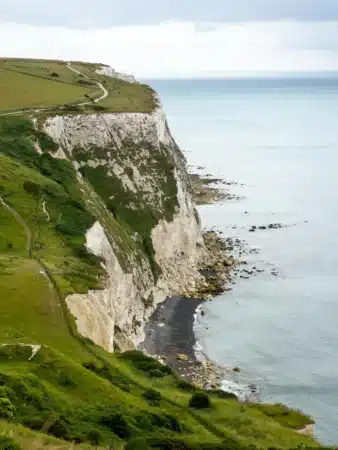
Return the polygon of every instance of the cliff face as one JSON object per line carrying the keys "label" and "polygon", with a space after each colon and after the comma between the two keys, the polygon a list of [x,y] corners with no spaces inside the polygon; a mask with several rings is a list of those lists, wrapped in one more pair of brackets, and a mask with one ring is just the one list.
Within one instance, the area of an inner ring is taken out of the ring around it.
{"label": "cliff face", "polygon": [[204,248],[198,216],[190,193],[185,159],[170,134],[162,107],[158,107],[153,114],[132,113],[68,116],[59,116],[48,119],[43,128],[59,146],[56,157],[71,160],[77,172],[86,204],[97,220],[86,234],[86,247],[92,253],[101,258],[107,275],[102,290],[91,291],[86,294],[72,294],[66,300],[70,311],[75,316],[79,332],[110,351],[117,349],[125,350],[134,346],[142,340],[144,324],[159,303],[164,301],[167,296],[188,291],[202,281],[196,266],[204,253]]}

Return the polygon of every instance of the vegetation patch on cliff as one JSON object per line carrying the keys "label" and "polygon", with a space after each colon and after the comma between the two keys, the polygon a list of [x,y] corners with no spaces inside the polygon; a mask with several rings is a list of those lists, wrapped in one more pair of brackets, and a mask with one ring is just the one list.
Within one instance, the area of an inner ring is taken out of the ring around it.
{"label": "vegetation patch on cliff", "polygon": [[[163,219],[169,222],[173,219],[178,204],[177,187],[173,157],[163,145],[159,149],[151,146],[148,142],[133,143],[125,139],[121,145],[110,149],[91,148],[86,150],[78,149],[72,154],[81,165],[80,172],[104,201],[108,209],[122,228],[126,230],[136,245],[146,256],[156,280],[160,273],[160,269],[155,260],[154,250],[151,238],[151,232],[158,222]],[[114,160],[110,162],[104,159],[111,149],[114,153]],[[116,166],[123,167],[124,173],[117,172]],[[98,161],[98,165],[89,163],[92,161]]]}

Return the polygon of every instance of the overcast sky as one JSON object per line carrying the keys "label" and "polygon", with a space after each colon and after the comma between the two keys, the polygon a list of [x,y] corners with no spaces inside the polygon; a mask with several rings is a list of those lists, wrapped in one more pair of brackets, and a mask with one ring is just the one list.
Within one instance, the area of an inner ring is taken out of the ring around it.
{"label": "overcast sky", "polygon": [[129,72],[141,77],[187,77],[240,75],[261,72],[338,70],[338,0],[127,0],[59,0],[53,3],[43,0],[0,0],[0,56],[6,56],[72,59],[106,63],[120,70]]}

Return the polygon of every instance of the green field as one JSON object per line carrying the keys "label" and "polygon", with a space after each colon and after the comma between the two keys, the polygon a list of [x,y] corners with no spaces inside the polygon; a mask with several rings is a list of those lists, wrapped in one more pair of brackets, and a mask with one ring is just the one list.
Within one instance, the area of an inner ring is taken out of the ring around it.
{"label": "green field", "polygon": [[101,96],[103,92],[98,86],[98,82],[102,83],[109,92],[109,96],[97,104],[89,104],[80,109],[84,112],[151,112],[156,105],[154,98],[154,92],[148,86],[137,83],[129,83],[110,77],[97,75],[96,70],[100,66],[96,64],[72,63],[71,67],[79,71],[83,76],[69,69],[66,62],[58,61],[14,59],[0,59],[0,114],[24,109],[61,107],[66,104],[72,104],[89,102]]}
{"label": "green field", "polygon": [[78,85],[79,77],[67,67],[65,63],[56,63],[50,62],[46,63],[21,60],[0,60],[0,111],[4,112],[14,110],[26,108],[38,108],[51,107],[71,103],[75,103],[88,101],[86,96],[97,95],[101,92],[96,85],[88,86]]}

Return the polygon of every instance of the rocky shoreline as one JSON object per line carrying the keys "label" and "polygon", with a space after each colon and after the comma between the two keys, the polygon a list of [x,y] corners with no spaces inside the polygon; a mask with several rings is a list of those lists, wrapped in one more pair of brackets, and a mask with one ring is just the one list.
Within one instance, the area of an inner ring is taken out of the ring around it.
{"label": "rocky shoreline", "polygon": [[[194,324],[197,313],[203,315],[204,311],[200,308],[205,302],[231,289],[231,284],[234,273],[242,262],[234,257],[234,253],[241,255],[241,242],[228,238],[224,238],[221,233],[214,230],[205,230],[203,234],[206,252],[199,268],[202,280],[192,289],[182,293],[178,296],[170,297],[156,309],[145,328],[145,339],[139,348],[145,352],[173,368],[182,378],[198,387],[205,389],[220,389],[226,370],[218,366],[201,352],[197,358],[198,349],[194,331]],[[211,204],[223,200],[237,198],[224,190],[223,186],[232,184],[220,180],[193,174],[191,178],[192,188],[195,195],[195,199],[198,204]],[[222,188],[210,186],[216,184],[222,184]]]}
{"label": "rocky shoreline", "polygon": [[148,322],[145,329],[146,340],[141,344],[140,349],[173,368],[176,373],[188,382],[193,384],[197,387],[205,389],[219,389],[224,374],[224,370],[205,358],[205,355],[201,354],[201,358],[197,358],[196,338],[194,332],[194,323],[196,315],[196,311],[203,302],[201,299],[187,298],[176,296],[174,297],[169,297],[164,304],[160,305]]}

